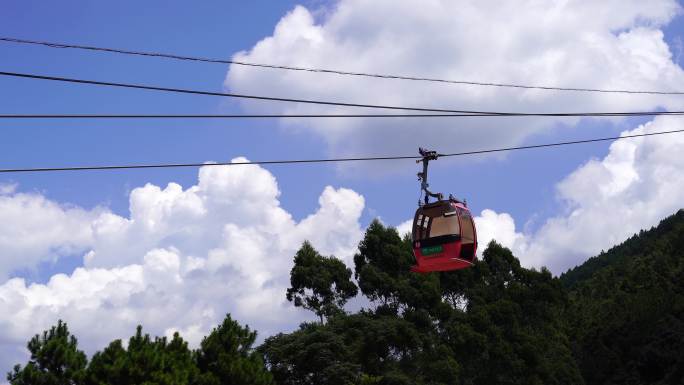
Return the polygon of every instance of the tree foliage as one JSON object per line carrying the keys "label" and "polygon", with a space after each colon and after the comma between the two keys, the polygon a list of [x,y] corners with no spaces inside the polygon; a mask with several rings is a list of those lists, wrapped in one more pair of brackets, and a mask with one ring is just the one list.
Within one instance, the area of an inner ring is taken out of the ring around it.
{"label": "tree foliage", "polygon": [[[684,210],[649,231],[644,231],[555,279],[548,270],[525,269],[509,250],[492,241],[471,269],[421,275],[410,272],[413,259],[410,240],[376,220],[370,224],[354,258],[354,284],[351,271],[338,259],[322,256],[306,241],[295,255],[287,297],[293,304],[316,312],[322,322],[303,323],[298,330],[269,337],[255,350],[256,332],[238,324],[229,315],[202,342],[200,348],[192,352],[180,336],[151,338],[139,327],[125,348],[119,339],[93,356],[89,365],[63,321],[28,343],[31,358],[24,368],[18,365],[7,377],[12,385],[37,384],[117,384],[264,385],[273,383],[287,385],[332,384],[394,385],[405,384],[684,384]],[[369,307],[353,313],[345,312],[342,306],[360,290]]]}
{"label": "tree foliage", "polygon": [[560,278],[570,290],[571,305],[568,311],[568,318],[573,328],[571,336],[577,361],[588,384],[684,384],[684,209],[662,221],[659,226],[648,231],[643,231],[623,243],[569,271]]}
{"label": "tree foliage", "polygon": [[7,375],[11,385],[215,385],[272,385],[272,375],[265,367],[260,355],[252,348],[257,333],[239,325],[228,314],[222,323],[204,338],[198,350],[190,350],[187,343],[176,332],[170,340],[164,337],[151,338],[148,334],[143,334],[141,325],[137,327],[136,332],[129,340],[126,348],[120,340],[114,340],[104,349],[94,354],[89,364],[84,353],[78,350],[75,337],[70,336],[66,324],[61,321],[41,336],[37,335],[28,343],[32,358],[25,367],[17,366]]}
{"label": "tree foliage", "polygon": [[[349,315],[342,313],[330,318],[326,325],[304,324],[297,332],[270,337],[260,348],[278,384],[354,383],[397,384],[485,384],[494,383],[527,384],[577,384],[583,382],[572,356],[563,314],[567,301],[561,283],[545,270],[540,272],[522,268],[510,251],[492,242],[483,257],[473,268],[462,271],[421,275],[410,272],[413,257],[409,240],[400,238],[395,229],[384,226],[375,220],[368,228],[355,257],[355,275],[362,293],[374,304],[374,308]],[[339,382],[331,382],[332,372]]]}
{"label": "tree foliage", "polygon": [[398,311],[410,309],[427,309],[438,305],[440,301],[439,283],[436,275],[421,275],[410,272],[410,267],[415,263],[409,238],[401,239],[395,228],[383,226],[378,220],[374,220],[368,228],[363,239],[359,245],[359,252],[354,256],[355,268],[355,275],[362,293],[372,301],[380,302],[387,310]]}
{"label": "tree foliage", "polygon": [[197,377],[198,371],[193,359],[193,355],[184,340],[176,332],[170,341],[165,337],[157,337],[153,339],[147,334],[142,334],[142,327],[138,325],[135,335],[130,338],[127,349],[123,348],[121,340],[115,340],[101,352],[95,353],[88,367],[87,384],[92,385],[118,384],[127,385],[141,384],[148,385],[176,385],[189,384]]}
{"label": "tree foliage", "polygon": [[339,312],[349,298],[354,297],[358,291],[357,287],[351,280],[351,272],[342,261],[334,257],[323,257],[315,250],[309,242],[305,241],[294,257],[294,264],[290,276],[291,287],[286,291],[286,296],[289,301],[293,301],[295,306],[299,306],[312,311],[319,317],[322,323],[324,317],[329,317]]}
{"label": "tree foliage", "polygon": [[241,326],[228,315],[227,315],[222,324],[215,328],[202,342],[200,347],[195,354],[197,366],[201,374],[195,384],[202,385],[267,385],[272,383],[272,376],[265,368],[261,356],[254,351],[253,346],[257,336],[256,332]]}
{"label": "tree foliage", "polygon": [[72,385],[83,384],[87,359],[84,353],[77,348],[77,338],[71,335],[65,322],[59,320],[57,325],[39,335],[35,335],[29,342],[27,346],[30,353],[30,360],[23,368],[19,365],[15,366],[12,372],[8,373],[7,380],[13,385]]}

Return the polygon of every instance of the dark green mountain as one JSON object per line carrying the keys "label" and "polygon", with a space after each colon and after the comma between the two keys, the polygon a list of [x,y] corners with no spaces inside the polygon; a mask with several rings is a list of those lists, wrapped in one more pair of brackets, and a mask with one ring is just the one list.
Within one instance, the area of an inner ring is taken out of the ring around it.
{"label": "dark green mountain", "polygon": [[586,384],[684,384],[684,209],[675,214],[665,219],[656,227],[633,236],[621,244],[588,260],[583,264],[567,272],[560,277],[562,283],[569,291],[568,320],[571,326],[570,339],[573,343],[573,351]]}

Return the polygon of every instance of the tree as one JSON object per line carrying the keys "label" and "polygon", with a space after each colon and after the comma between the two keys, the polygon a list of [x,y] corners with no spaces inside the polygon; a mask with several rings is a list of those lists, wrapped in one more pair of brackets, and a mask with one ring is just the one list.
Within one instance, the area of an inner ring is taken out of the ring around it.
{"label": "tree", "polygon": [[200,385],[268,385],[272,383],[272,376],[266,368],[259,354],[253,350],[252,346],[257,336],[256,332],[241,326],[228,314],[221,325],[216,328],[206,337],[202,340],[200,348],[195,352],[195,362],[201,374],[195,384]]}
{"label": "tree", "polygon": [[332,318],[326,324],[303,323],[297,331],[287,334],[282,333],[268,338],[258,349],[264,356],[277,384],[283,385],[346,384],[366,383],[385,384],[429,384],[454,383],[458,377],[459,365],[452,359],[453,355],[444,344],[436,344],[434,335],[427,334],[413,323],[395,315],[378,314],[370,311],[362,311],[352,315],[340,315]]}
{"label": "tree", "polygon": [[570,291],[570,305],[567,312],[567,317],[572,327],[570,334],[578,364],[587,383],[594,384],[636,383],[641,384],[684,384],[684,279],[684,210],[679,210],[676,214],[664,219],[657,227],[638,233],[624,242],[572,269],[561,276],[561,280]]}
{"label": "tree", "polygon": [[349,314],[340,309],[358,289],[350,280],[351,271],[335,258],[321,256],[307,241],[297,253],[287,297],[297,305],[316,311],[322,322],[303,323],[297,331],[272,336],[256,349],[252,349],[257,333],[241,326],[229,316],[203,340],[199,349],[191,352],[181,336],[151,338],[138,327],[127,347],[118,339],[93,357],[84,375],[86,358],[63,322],[32,338],[28,345],[32,357],[25,367],[17,365],[7,378],[12,385],[181,385],[262,385],[365,384],[369,385],[430,384],[478,385],[483,384],[680,384],[684,378],[684,210],[649,231],[641,233],[564,274],[560,280],[546,270],[525,269],[511,251],[492,241],[470,269],[421,275],[409,272],[413,260],[410,241],[377,221],[370,224],[354,258],[356,275],[362,293],[378,306]]}
{"label": "tree", "polygon": [[583,384],[580,373],[572,355],[567,335],[568,329],[563,316],[568,301],[559,280],[552,277],[548,270],[536,271],[523,268],[509,250],[493,242],[485,251],[483,260],[476,262],[474,267],[460,271],[425,274],[411,273],[410,266],[414,263],[410,240],[400,238],[395,229],[383,226],[379,221],[372,221],[354,258],[357,278],[361,292],[378,305],[374,309],[330,318],[326,324],[303,324],[297,332],[270,337],[260,348],[278,384],[351,383],[400,384],[485,384],[492,383],[515,384]]}
{"label": "tree", "polygon": [[340,385],[354,384],[358,376],[359,369],[354,352],[351,348],[349,341],[345,341],[344,336],[331,330],[329,324],[304,323],[299,330],[290,334],[280,334],[268,338],[258,349],[264,356],[277,384],[282,385],[315,385],[319,384]]}
{"label": "tree", "polygon": [[6,376],[11,385],[74,385],[83,384],[87,359],[84,353],[77,348],[77,338],[71,335],[65,322],[59,320],[57,325],[48,330],[44,331],[42,335],[36,335],[28,342],[28,349],[30,353],[30,360],[24,368],[18,365]]}
{"label": "tree", "polygon": [[129,364],[126,349],[123,347],[121,339],[113,340],[102,352],[95,352],[88,367],[86,381],[86,385],[103,385],[111,382],[124,385],[132,382],[129,371]]}
{"label": "tree", "polygon": [[378,302],[389,311],[412,310],[424,310],[431,309],[438,305],[441,299],[438,276],[434,274],[418,274],[410,272],[410,267],[415,263],[410,238],[401,239],[395,228],[383,226],[378,220],[374,220],[367,229],[364,238],[359,245],[359,252],[354,256],[355,268],[355,275],[362,293],[371,300]]}
{"label": "tree", "polygon": [[[464,306],[456,306],[451,313],[451,318],[440,323],[445,332],[441,336],[453,352],[453,357],[462,367],[461,377],[474,384],[583,384],[579,370],[573,358],[564,313],[569,302],[558,278],[553,278],[548,270],[537,271],[523,268],[510,250],[492,241],[483,253],[483,258],[468,270],[442,273],[442,282],[449,282],[448,291],[463,299]],[[456,284],[460,279],[464,285]]]}
{"label": "tree", "polygon": [[140,384],[151,385],[184,385],[192,383],[198,375],[198,371],[193,360],[192,352],[188,347],[186,342],[176,332],[170,341],[165,337],[157,337],[153,339],[147,334],[142,334],[142,326],[137,326],[136,334],[129,339],[128,349],[124,349],[121,340],[114,340],[108,347],[94,355],[88,368],[86,385],[107,385],[111,384],[124,385],[136,385]]}
{"label": "tree", "polygon": [[323,257],[313,248],[309,242],[305,241],[294,257],[294,265],[290,274],[291,287],[287,291],[286,296],[289,301],[293,301],[296,306],[311,310],[320,318],[322,324],[324,319],[339,313],[346,302],[357,294],[358,289],[351,279],[351,270],[341,261],[334,257]]}

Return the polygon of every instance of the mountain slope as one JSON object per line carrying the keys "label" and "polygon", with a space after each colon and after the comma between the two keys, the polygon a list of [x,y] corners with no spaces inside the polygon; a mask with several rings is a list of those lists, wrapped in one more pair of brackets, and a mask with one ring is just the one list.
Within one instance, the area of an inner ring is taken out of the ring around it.
{"label": "mountain slope", "polygon": [[562,275],[561,280],[565,287],[569,289],[570,303],[567,319],[571,326],[574,353],[587,384],[681,384],[684,380],[684,210],[680,210],[649,231],[643,231],[624,242]]}

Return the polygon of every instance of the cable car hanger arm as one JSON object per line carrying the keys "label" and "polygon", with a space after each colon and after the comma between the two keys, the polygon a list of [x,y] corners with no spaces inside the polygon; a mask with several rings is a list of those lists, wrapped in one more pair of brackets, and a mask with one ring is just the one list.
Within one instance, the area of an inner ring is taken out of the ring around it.
{"label": "cable car hanger arm", "polygon": [[421,147],[419,148],[419,152],[423,159],[416,160],[416,164],[417,163],[423,162],[423,171],[416,174],[421,182],[421,189],[425,194],[424,200],[424,204],[429,204],[429,198],[432,197],[442,201],[443,195],[440,193],[434,193],[429,190],[428,177],[428,168],[430,160],[437,160],[440,155],[435,151],[427,150]]}
{"label": "cable car hanger arm", "polygon": [[[429,190],[428,175],[429,160],[437,160],[441,156],[445,156],[444,154],[440,154],[435,151],[428,150],[421,147],[419,149],[419,153],[423,158],[416,160],[416,163],[423,163],[423,171],[418,173],[417,172],[418,179],[421,183],[421,191],[425,193],[424,204],[429,204],[429,198],[432,197],[442,201],[444,195],[441,193],[434,193]],[[451,194],[449,194],[449,200],[452,201],[462,203],[466,206],[466,201],[457,199]],[[419,205],[423,204],[419,200]]]}

